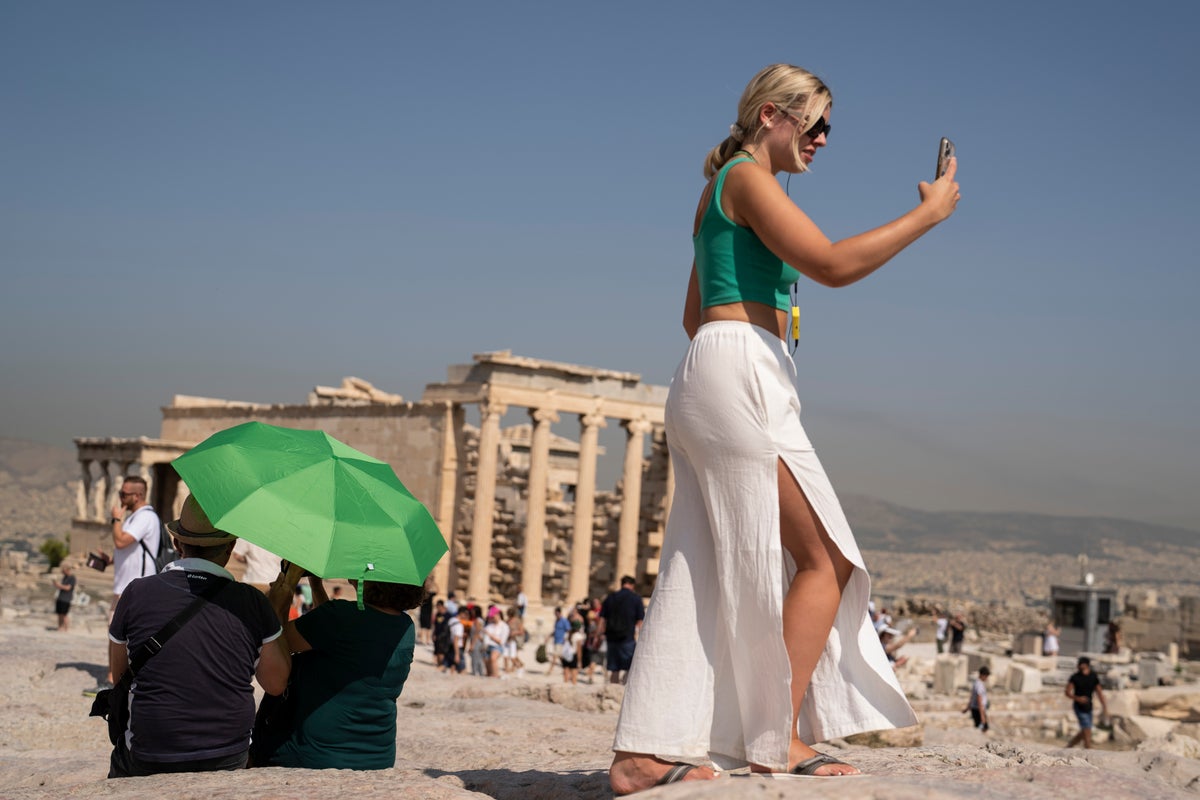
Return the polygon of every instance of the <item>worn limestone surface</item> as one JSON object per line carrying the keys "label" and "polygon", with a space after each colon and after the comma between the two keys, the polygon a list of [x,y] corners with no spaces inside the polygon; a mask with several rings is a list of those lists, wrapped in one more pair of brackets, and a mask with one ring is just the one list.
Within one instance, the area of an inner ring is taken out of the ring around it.
{"label": "worn limestone surface", "polygon": [[[109,748],[102,721],[86,717],[91,700],[80,693],[102,676],[105,645],[102,619],[81,616],[71,634],[51,632],[51,614],[28,613],[0,624],[0,798],[140,798],[148,796],[189,799],[328,797],[335,793],[363,800],[389,798],[544,800],[610,798],[605,772],[621,689],[594,684],[569,687],[542,674],[540,664],[524,678],[490,680],[439,674],[429,665],[430,653],[422,648],[399,707],[398,760],[395,769],[369,773],[276,769],[105,780]],[[1196,797],[1200,792],[1200,760],[1171,751],[1171,742],[1138,751],[1080,751],[983,735],[954,720],[939,727],[927,726],[920,746],[873,748],[847,745],[830,751],[860,766],[869,776],[843,779],[770,779],[732,775],[710,783],[687,782],[646,792],[644,798],[878,798],[936,800],[947,798],[1058,798],[1069,796],[1148,798]]]}

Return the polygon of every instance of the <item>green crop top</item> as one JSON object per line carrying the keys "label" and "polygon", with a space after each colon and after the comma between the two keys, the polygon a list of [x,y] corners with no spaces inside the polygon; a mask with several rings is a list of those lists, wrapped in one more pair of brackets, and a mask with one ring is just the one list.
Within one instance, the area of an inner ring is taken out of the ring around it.
{"label": "green crop top", "polygon": [[787,311],[790,307],[789,286],[800,278],[800,273],[770,251],[750,228],[737,225],[724,214],[720,200],[725,177],[734,164],[752,159],[742,157],[732,159],[718,172],[711,198],[702,218],[698,232],[693,238],[695,261],[702,308],[742,301],[752,301]]}

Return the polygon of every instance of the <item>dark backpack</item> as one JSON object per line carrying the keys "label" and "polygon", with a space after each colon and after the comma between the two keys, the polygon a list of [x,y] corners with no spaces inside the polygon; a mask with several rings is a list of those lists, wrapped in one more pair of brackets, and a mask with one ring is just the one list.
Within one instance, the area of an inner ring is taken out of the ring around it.
{"label": "dark backpack", "polygon": [[[169,535],[160,525],[160,532],[159,545],[156,553],[151,553],[144,541],[138,540],[142,551],[142,565],[141,576],[161,573],[165,566],[178,558],[178,555],[171,543]],[[153,572],[147,572],[147,566],[152,566]]]}

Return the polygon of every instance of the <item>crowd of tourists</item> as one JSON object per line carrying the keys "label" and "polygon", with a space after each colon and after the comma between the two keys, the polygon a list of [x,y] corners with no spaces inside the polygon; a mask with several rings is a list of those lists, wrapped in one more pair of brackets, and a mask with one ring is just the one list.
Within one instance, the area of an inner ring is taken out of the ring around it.
{"label": "crowd of tourists", "polygon": [[444,599],[427,597],[419,613],[418,642],[431,648],[433,662],[441,672],[492,678],[523,677],[530,658],[536,664],[545,664],[548,675],[559,669],[564,682],[577,684],[581,677],[588,683],[594,682],[598,667],[602,681],[606,671],[611,682],[623,682],[631,663],[638,629],[644,616],[644,600],[633,591],[634,579],[626,575],[618,589],[603,600],[590,597],[568,607],[555,607],[553,627],[540,641],[534,640],[525,622],[526,599],[521,594],[507,609],[494,604],[481,604],[470,598],[460,605],[453,591]]}

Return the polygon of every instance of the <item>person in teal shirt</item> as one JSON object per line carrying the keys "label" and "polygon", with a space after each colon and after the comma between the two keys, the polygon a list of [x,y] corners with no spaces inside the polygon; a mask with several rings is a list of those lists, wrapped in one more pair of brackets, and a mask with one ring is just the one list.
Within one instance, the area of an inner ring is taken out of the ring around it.
{"label": "person in teal shirt", "polygon": [[[292,709],[291,723],[270,741],[257,742],[262,748],[255,757],[256,764],[317,769],[386,769],[395,766],[397,700],[409,674],[415,647],[415,625],[406,610],[418,607],[425,594],[421,586],[364,581],[363,607],[349,600],[329,600],[320,578],[310,577],[315,603],[313,610],[284,626],[284,634],[295,657],[285,705]],[[272,738],[256,726],[256,738]]]}

